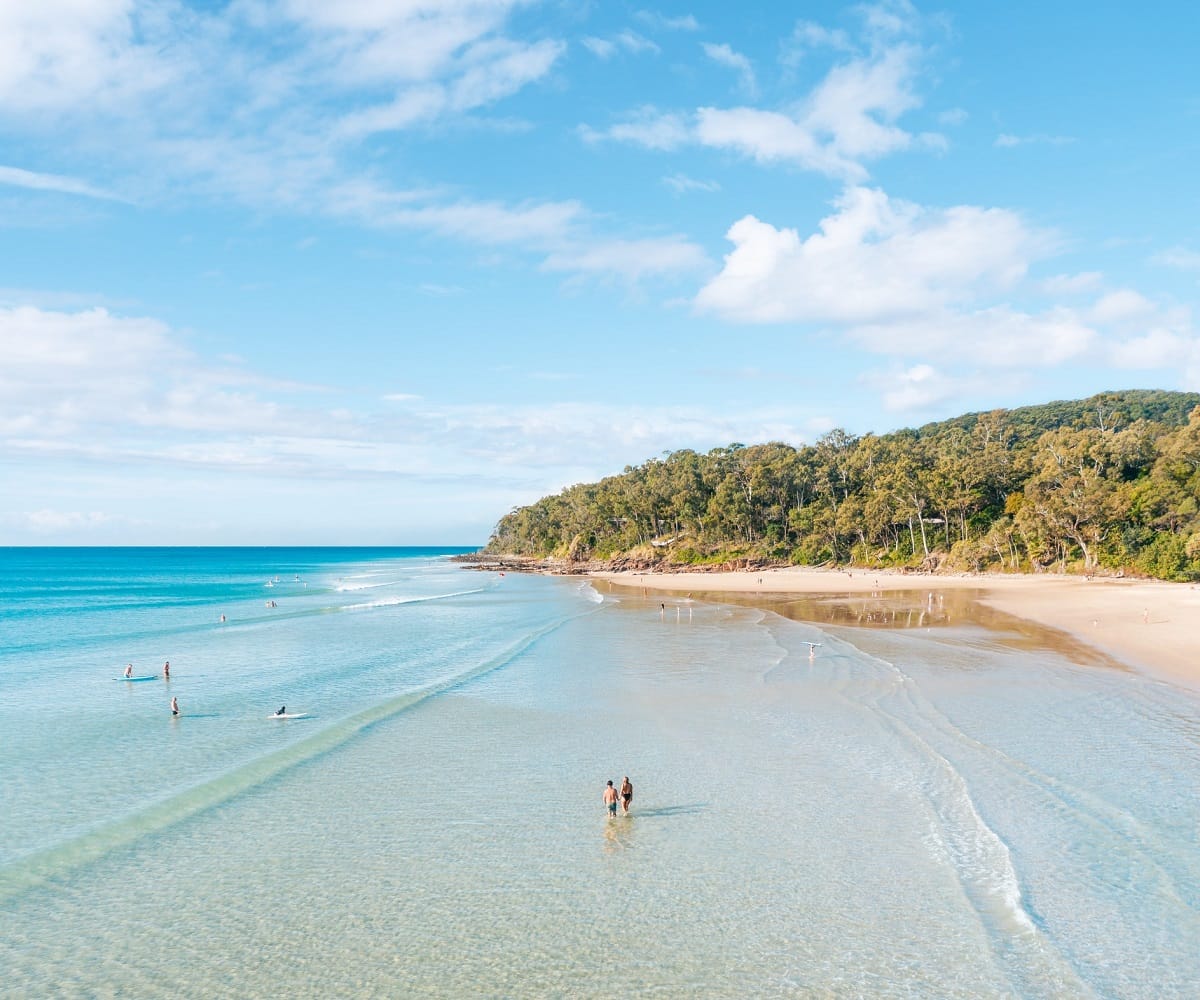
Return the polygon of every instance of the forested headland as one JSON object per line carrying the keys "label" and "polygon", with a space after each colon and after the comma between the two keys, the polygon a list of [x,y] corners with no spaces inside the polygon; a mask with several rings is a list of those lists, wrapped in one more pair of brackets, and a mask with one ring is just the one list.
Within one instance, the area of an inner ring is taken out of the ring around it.
{"label": "forested headland", "polygon": [[1200,394],[1141,390],[1104,393],[1084,400],[978,413],[880,435],[831,430],[809,446],[732,444],[702,454],[688,450],[670,452],[593,484],[579,484],[509,513],[498,522],[485,553],[680,569],[704,566],[788,564],[910,568],[916,570],[994,571],[1125,572],[1171,580],[1200,580]]}

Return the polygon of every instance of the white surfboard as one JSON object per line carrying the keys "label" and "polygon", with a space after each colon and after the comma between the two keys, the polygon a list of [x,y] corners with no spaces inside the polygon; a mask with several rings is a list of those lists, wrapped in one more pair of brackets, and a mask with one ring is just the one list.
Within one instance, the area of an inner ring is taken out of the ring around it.
{"label": "white surfboard", "polygon": [[299,719],[308,717],[308,713],[285,713],[283,714],[273,714],[268,716],[269,719]]}

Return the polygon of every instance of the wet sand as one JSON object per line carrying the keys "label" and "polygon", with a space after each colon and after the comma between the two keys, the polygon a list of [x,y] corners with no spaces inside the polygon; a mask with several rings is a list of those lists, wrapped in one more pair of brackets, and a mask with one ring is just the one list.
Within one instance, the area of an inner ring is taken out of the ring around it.
{"label": "wet sand", "polygon": [[[1097,661],[1116,661],[1166,681],[1200,691],[1200,663],[1195,641],[1200,632],[1200,589],[1193,585],[1152,581],[1051,575],[923,576],[882,571],[834,571],[800,568],[717,573],[600,573],[594,578],[616,585],[680,595],[738,598],[738,603],[768,602],[774,611],[795,604],[788,616],[848,625],[933,625],[946,615],[947,601],[956,614],[979,620],[986,607],[1059,633],[1094,650]],[[834,619],[826,609],[843,608]],[[1068,653],[1070,644],[1060,641],[1054,642]]]}

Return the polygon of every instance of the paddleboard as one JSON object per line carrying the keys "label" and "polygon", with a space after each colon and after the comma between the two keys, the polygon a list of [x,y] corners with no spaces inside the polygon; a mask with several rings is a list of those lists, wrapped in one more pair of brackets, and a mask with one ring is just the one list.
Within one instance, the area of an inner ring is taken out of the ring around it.
{"label": "paddleboard", "polygon": [[114,680],[119,681],[132,682],[151,681],[159,679],[157,675],[152,675],[150,676],[126,677],[113,678]]}
{"label": "paddleboard", "polygon": [[308,713],[286,713],[284,714],[273,714],[267,717],[270,719],[299,719],[308,717]]}

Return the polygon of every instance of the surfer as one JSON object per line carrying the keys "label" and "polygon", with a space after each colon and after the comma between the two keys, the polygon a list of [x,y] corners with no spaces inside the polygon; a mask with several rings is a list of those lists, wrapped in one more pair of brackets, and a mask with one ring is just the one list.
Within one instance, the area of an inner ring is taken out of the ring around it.
{"label": "surfer", "polygon": [[277,716],[282,716],[286,714],[286,705],[285,705],[280,707],[280,709],[274,714]]}
{"label": "surfer", "polygon": [[133,679],[133,668],[131,663],[127,665],[124,671],[124,678],[128,680]]}
{"label": "surfer", "polygon": [[180,715],[178,702],[176,697],[172,697],[170,705],[171,709],[171,714],[176,717]]}
{"label": "surfer", "polygon": [[603,800],[607,807],[610,816],[615,816],[617,810],[618,794],[615,788],[612,780],[608,780],[603,795]]}
{"label": "surfer", "polygon": [[629,811],[629,807],[633,797],[633,787],[628,776],[625,776],[620,789],[620,795],[622,803],[623,811],[626,815]]}
{"label": "surfer", "polygon": [[164,679],[169,681],[170,677],[170,666],[169,661],[165,661],[163,671]]}

